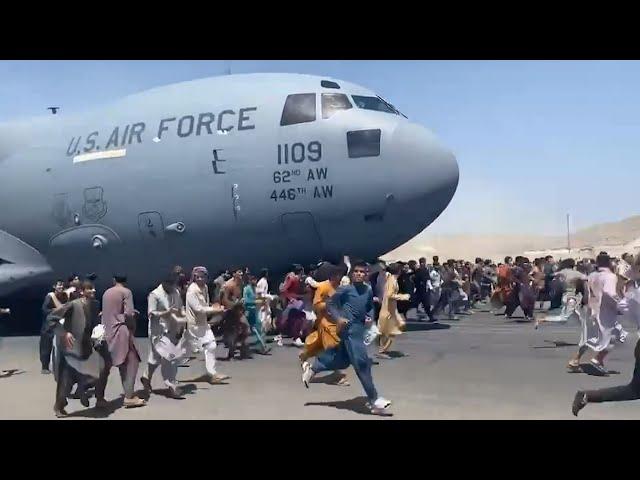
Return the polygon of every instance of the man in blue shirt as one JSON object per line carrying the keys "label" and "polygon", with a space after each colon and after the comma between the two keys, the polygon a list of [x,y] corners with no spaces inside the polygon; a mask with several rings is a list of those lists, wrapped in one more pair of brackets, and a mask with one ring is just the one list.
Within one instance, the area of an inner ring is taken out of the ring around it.
{"label": "man in blue shirt", "polygon": [[354,264],[351,274],[351,284],[339,287],[336,292],[327,302],[327,308],[330,320],[336,323],[338,334],[341,340],[340,344],[335,348],[326,351],[316,358],[312,366],[305,364],[302,379],[307,389],[310,381],[316,373],[346,369],[349,365],[353,366],[368,398],[368,405],[373,414],[380,414],[391,405],[390,401],[378,396],[371,374],[371,361],[368,356],[364,340],[367,327],[365,323],[371,322],[374,314],[373,293],[370,286],[364,283],[367,273],[367,267],[365,263],[359,262]]}

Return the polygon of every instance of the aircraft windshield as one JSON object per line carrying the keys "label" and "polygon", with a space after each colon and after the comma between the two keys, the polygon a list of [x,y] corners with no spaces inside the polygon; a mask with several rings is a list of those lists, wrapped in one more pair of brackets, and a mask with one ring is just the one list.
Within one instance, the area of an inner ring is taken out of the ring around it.
{"label": "aircraft windshield", "polygon": [[369,110],[377,111],[399,115],[401,115],[406,118],[408,118],[398,110],[391,104],[385,100],[381,97],[377,96],[364,96],[352,95],[354,102],[358,108]]}
{"label": "aircraft windshield", "polygon": [[408,118],[408,117],[398,110],[395,106],[388,102],[383,98],[379,96],[376,98],[378,98],[394,111],[395,113],[404,117],[404,118]]}
{"label": "aircraft windshield", "polygon": [[394,109],[387,103],[378,97],[368,96],[363,96],[353,95],[352,97],[357,107],[363,109],[384,112],[388,113],[397,114],[396,110]]}
{"label": "aircraft windshield", "polygon": [[304,93],[302,94],[292,94],[287,97],[283,111],[280,124],[282,126],[316,121],[316,95],[313,93]]}
{"label": "aircraft windshield", "polygon": [[321,99],[322,97],[322,118],[327,119],[331,117],[336,111],[343,110],[347,110],[353,108],[347,96],[343,94],[334,94],[336,93],[327,94],[323,93]]}

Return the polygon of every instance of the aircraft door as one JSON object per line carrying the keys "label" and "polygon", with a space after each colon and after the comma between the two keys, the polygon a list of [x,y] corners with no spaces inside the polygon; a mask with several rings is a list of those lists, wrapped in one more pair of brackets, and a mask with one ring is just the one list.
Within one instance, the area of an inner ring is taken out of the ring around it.
{"label": "aircraft door", "polygon": [[312,214],[308,212],[294,212],[281,215],[281,223],[284,235],[283,241],[284,247],[291,262],[305,264],[318,261],[323,255],[323,247],[321,237]]}

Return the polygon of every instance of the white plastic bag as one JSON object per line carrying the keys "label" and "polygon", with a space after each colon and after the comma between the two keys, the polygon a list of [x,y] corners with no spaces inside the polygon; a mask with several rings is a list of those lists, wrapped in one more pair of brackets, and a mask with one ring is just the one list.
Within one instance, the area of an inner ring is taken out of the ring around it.
{"label": "white plastic bag", "polygon": [[373,343],[378,336],[380,335],[380,331],[375,323],[372,323],[371,325],[365,333],[364,342],[367,346]]}
{"label": "white plastic bag", "polygon": [[100,343],[104,340],[105,330],[104,325],[100,324],[98,324],[92,331],[91,339],[96,343]]}
{"label": "white plastic bag", "polygon": [[154,347],[157,353],[165,360],[170,361],[179,360],[186,357],[186,347],[182,340],[176,345],[173,344],[168,337],[163,336],[155,342]]}

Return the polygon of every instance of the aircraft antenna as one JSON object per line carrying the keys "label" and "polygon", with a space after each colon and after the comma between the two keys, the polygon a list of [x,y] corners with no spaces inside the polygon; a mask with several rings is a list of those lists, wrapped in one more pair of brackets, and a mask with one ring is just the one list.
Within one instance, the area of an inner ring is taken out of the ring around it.
{"label": "aircraft antenna", "polygon": [[226,75],[230,75],[231,73],[231,60],[229,60],[225,61],[225,63],[226,68],[225,69],[225,73]]}

